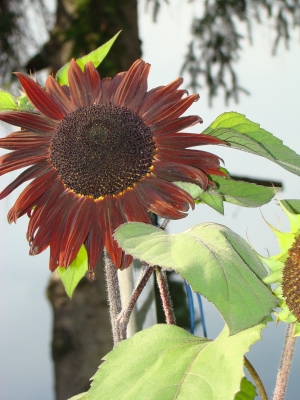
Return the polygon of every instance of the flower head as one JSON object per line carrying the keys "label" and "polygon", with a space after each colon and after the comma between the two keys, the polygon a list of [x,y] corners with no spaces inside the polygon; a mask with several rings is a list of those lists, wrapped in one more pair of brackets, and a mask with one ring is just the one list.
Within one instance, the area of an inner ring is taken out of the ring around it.
{"label": "flower head", "polygon": [[175,185],[171,181],[183,181],[196,183],[205,189],[209,182],[207,174],[221,174],[218,157],[210,153],[186,148],[200,145],[224,143],[217,139],[206,135],[181,132],[182,130],[202,121],[198,116],[181,116],[199,96],[186,94],[186,90],[178,90],[183,81],[180,77],[168,85],[147,91],[147,81],[150,65],[138,59],[128,71],[116,75],[113,79],[107,78],[101,80],[97,71],[91,62],[86,63],[83,71],[73,59],[68,72],[69,86],[60,86],[52,76],[48,77],[45,90],[29,77],[21,73],[16,73],[34,110],[0,111],[0,120],[21,127],[20,131],[14,132],[0,140],[0,147],[13,151],[0,158],[0,175],[24,167],[29,167],[1,192],[0,199],[4,198],[25,181],[32,180],[22,192],[7,216],[10,223],[27,213],[30,217],[27,234],[30,245],[30,254],[35,255],[50,246],[50,270],[54,270],[59,266],[68,267],[74,259],[83,243],[87,251],[89,260],[89,270],[93,271],[105,246],[117,268],[126,268],[133,259],[120,249],[112,236],[114,230],[120,225],[128,221],[150,222],[148,211],[152,211],[162,217],[177,219],[185,217],[190,206],[194,207],[193,197]]}

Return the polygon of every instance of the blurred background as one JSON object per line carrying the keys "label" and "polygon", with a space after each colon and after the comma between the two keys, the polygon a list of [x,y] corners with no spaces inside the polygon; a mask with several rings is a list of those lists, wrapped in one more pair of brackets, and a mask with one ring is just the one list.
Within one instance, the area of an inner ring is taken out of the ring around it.
{"label": "blurred background", "polygon": [[[194,128],[196,133],[203,130],[224,111],[238,111],[282,140],[288,146],[300,154],[299,125],[300,121],[299,104],[300,82],[299,76],[300,54],[299,38],[300,4],[298,0],[292,2],[275,1],[270,5],[264,1],[225,0],[221,1],[155,0],[98,1],[94,0],[69,1],[65,0],[0,0],[0,63],[1,87],[17,94],[17,83],[11,80],[11,71],[37,71],[38,80],[42,85],[47,74],[60,68],[71,56],[80,57],[107,41],[119,30],[124,29],[99,71],[102,77],[128,69],[132,62],[140,56],[152,65],[149,80],[149,88],[167,84],[179,76],[184,76],[187,90],[200,92],[200,100],[189,109],[187,113],[200,115],[205,123]],[[88,380],[93,374],[110,345],[109,337],[86,369],[86,377],[77,377],[76,372],[86,365],[86,361],[78,356],[63,367],[69,369],[69,376],[58,365],[66,360],[68,338],[62,337],[62,331],[53,330],[53,316],[49,299],[57,314],[62,306],[74,319],[84,311],[78,306],[83,297],[77,297],[71,305],[59,291],[60,304],[54,304],[53,297],[57,298],[57,282],[49,284],[48,251],[35,257],[29,257],[25,235],[28,221],[25,215],[14,225],[7,225],[6,216],[22,187],[0,203],[0,211],[0,321],[0,398],[4,400],[63,400],[88,388]],[[271,203],[258,209],[247,209],[225,203],[225,216],[201,204],[183,220],[169,223],[168,230],[175,233],[201,222],[212,221],[228,226],[247,240],[262,256],[278,254],[277,242],[263,219],[285,231],[289,230],[288,223],[275,198]],[[268,161],[249,154],[221,147],[206,147],[224,159],[226,167],[232,175],[283,183],[283,189],[277,196],[281,199],[296,199],[300,196],[299,178]],[[286,328],[281,324],[269,324],[263,333],[263,340],[252,347],[248,356],[260,375],[271,399]],[[204,300],[204,307],[208,336],[214,339],[222,329],[224,322],[212,305]],[[77,331],[81,347],[100,341],[106,336],[96,331],[106,318],[105,310],[95,319],[93,329]],[[297,343],[286,399],[297,399],[300,364],[300,347]],[[96,297],[102,289],[86,283],[77,290],[83,296],[85,292]],[[1,177],[0,190],[4,188],[18,175],[19,171]],[[1,137],[11,132],[11,128],[1,123]],[[97,302],[90,304],[92,314]],[[200,325],[195,334],[203,334]],[[60,318],[56,313],[54,326]],[[56,364],[54,369],[52,355]]]}

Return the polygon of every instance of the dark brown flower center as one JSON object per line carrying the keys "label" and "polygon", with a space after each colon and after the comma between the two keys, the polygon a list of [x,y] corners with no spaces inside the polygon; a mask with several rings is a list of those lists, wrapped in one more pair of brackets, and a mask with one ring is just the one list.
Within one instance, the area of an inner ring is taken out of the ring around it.
{"label": "dark brown flower center", "polygon": [[62,120],[53,136],[50,148],[50,160],[59,173],[65,185],[75,193],[96,198],[104,197],[108,195],[117,195],[132,186],[150,172],[155,152],[155,146],[150,129],[133,111],[120,106],[101,104],[94,104],[79,109],[69,114]]}

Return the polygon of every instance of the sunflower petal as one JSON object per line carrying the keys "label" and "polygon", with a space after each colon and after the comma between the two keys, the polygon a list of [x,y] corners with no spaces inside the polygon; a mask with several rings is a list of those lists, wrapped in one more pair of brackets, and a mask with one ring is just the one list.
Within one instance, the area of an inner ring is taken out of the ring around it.
{"label": "sunflower petal", "polygon": [[101,229],[100,224],[97,217],[98,212],[97,207],[98,203],[96,203],[96,213],[97,213],[84,244],[88,255],[88,259],[89,271],[93,271],[95,268],[101,256],[104,246],[103,233]]}
{"label": "sunflower petal", "polygon": [[162,148],[180,149],[179,150],[189,147],[204,145],[208,145],[225,144],[222,140],[207,135],[190,133],[174,132],[176,133],[172,133],[164,135],[156,135],[155,140],[157,147]]}
{"label": "sunflower petal", "polygon": [[87,88],[87,91],[89,95],[89,104],[94,104],[101,95],[102,90],[102,86],[101,81],[99,74],[94,66],[92,62],[88,62],[85,66],[84,70],[85,80]]}
{"label": "sunflower petal", "polygon": [[167,202],[163,197],[150,187],[141,183],[138,183],[135,188],[135,189],[140,200],[144,205],[147,209],[153,212],[161,217],[171,219],[179,219],[183,218],[187,216],[187,214],[175,209],[170,205]]}
{"label": "sunflower petal", "polygon": [[8,112],[0,112],[0,120],[13,125],[18,126],[24,129],[31,130],[38,133],[45,133],[54,132],[57,127],[57,122],[54,121],[42,115],[38,114],[34,112],[26,111],[18,111]]}
{"label": "sunflower petal", "polygon": [[25,182],[38,176],[40,176],[51,169],[52,169],[51,165],[46,161],[42,161],[42,162],[36,164],[24,171],[0,193],[0,200],[4,198],[8,195],[19,186]]}
{"label": "sunflower petal", "polygon": [[76,106],[72,103],[69,95],[68,95],[66,90],[61,86],[59,84],[51,75],[49,75],[46,81],[46,92],[50,94],[52,98],[54,98],[57,103],[62,107],[66,114],[70,113],[76,109]]}
{"label": "sunflower petal", "polygon": [[20,150],[35,147],[49,145],[52,135],[46,134],[41,135],[33,132],[21,130],[20,131],[14,132],[3,138],[0,138],[0,147],[4,149],[11,150]]}
{"label": "sunflower petal", "polygon": [[33,208],[37,199],[53,184],[57,176],[57,171],[51,168],[51,170],[40,176],[36,178],[22,191],[17,200],[12,208],[9,213],[10,213],[11,217],[9,222],[15,222],[18,218],[26,213],[29,207]]}
{"label": "sunflower petal", "polygon": [[144,96],[146,92],[147,88],[147,79],[150,69],[150,65],[145,63],[143,60],[136,60],[132,65],[125,75],[116,92],[115,99],[115,104],[120,106],[129,107],[130,103],[139,102]]}
{"label": "sunflower petal", "polygon": [[194,115],[195,116],[191,116],[181,117],[175,120],[165,124],[160,125],[160,124],[149,125],[149,127],[154,137],[161,134],[167,134],[180,131],[186,128],[193,126],[198,123],[202,123],[202,119],[198,116]]}
{"label": "sunflower petal", "polygon": [[49,157],[49,151],[48,147],[35,147],[32,149],[27,149],[17,150],[4,155],[0,157],[0,175],[3,175],[9,172],[14,170],[32,165],[37,163],[43,161]]}
{"label": "sunflower petal", "polygon": [[65,117],[66,113],[58,103],[44,90],[33,80],[23,73],[15,72],[30,102],[34,107],[35,109],[39,111],[47,117],[54,120],[61,120]]}
{"label": "sunflower petal", "polygon": [[201,170],[191,166],[178,163],[167,162],[158,160],[155,160],[154,165],[153,174],[159,178],[172,182],[176,181],[189,182],[197,184],[206,190],[208,183],[208,178],[206,174]]}
{"label": "sunflower petal", "polygon": [[90,230],[92,224],[95,218],[95,204],[94,200],[88,197],[81,197],[80,200],[81,200],[79,205],[77,205],[77,209],[76,213],[72,219],[72,224],[69,229],[66,229],[66,237],[68,238],[67,243],[62,242],[62,249],[65,249],[64,256],[60,265],[67,267],[70,265],[75,258],[80,248],[86,239]]}
{"label": "sunflower petal", "polygon": [[124,213],[126,217],[127,221],[131,222],[134,221],[142,222],[150,224],[151,222],[150,217],[148,213],[146,208],[141,204],[139,199],[135,192],[134,188],[133,190],[126,190],[123,196],[122,195]]}
{"label": "sunflower petal", "polygon": [[151,177],[147,177],[141,181],[142,185],[150,187],[163,197],[172,207],[180,211],[187,212],[190,206],[194,209],[195,205],[194,200],[190,194],[172,183],[158,178],[153,176],[149,176]]}

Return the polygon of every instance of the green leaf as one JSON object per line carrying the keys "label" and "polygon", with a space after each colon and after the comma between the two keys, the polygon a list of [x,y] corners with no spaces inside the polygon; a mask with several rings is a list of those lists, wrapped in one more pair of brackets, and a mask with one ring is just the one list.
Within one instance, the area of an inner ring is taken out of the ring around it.
{"label": "green leaf", "polygon": [[93,378],[92,386],[88,393],[87,400],[174,400],[201,399],[210,400],[224,400],[233,399],[235,395],[240,389],[240,384],[243,377],[243,356],[252,344],[261,339],[261,330],[265,326],[261,324],[230,337],[226,326],[216,340],[212,341],[192,335],[181,328],[171,325],[157,325],[136,334],[131,338],[120,343],[104,358],[106,360],[101,366]]}
{"label": "green leaf", "polygon": [[254,400],[257,395],[255,387],[252,383],[245,378],[242,378],[240,392],[238,392],[234,398],[234,400]]}
{"label": "green leaf", "polygon": [[200,201],[204,202],[205,203],[217,211],[222,214],[224,214],[224,209],[223,200],[221,194],[214,190],[208,190],[200,195],[199,197]]}
{"label": "green leaf", "polygon": [[273,198],[276,193],[277,189],[272,188],[258,185],[251,183],[240,181],[236,181],[232,179],[227,179],[223,177],[217,176],[210,177],[217,186],[217,189],[208,190],[211,192],[216,192],[220,193],[223,197],[225,201],[245,207],[259,207],[269,202]]}
{"label": "green leaf", "polygon": [[168,234],[160,229],[143,223],[127,223],[117,229],[114,236],[124,250],[135,257],[152,265],[159,265],[164,268],[171,268],[178,272],[190,285],[194,291],[202,294],[215,305],[229,326],[230,334],[234,334],[240,331],[260,323],[264,318],[270,314],[271,308],[276,307],[277,303],[269,288],[260,280],[266,276],[266,271],[258,257],[241,237],[224,226],[211,223],[197,225],[179,234]]}
{"label": "green leaf", "polygon": [[300,176],[300,156],[295,152],[283,144],[283,142],[264,129],[260,128],[259,124],[253,122],[249,120],[243,115],[236,112],[227,112],[219,116],[203,133],[209,135],[216,137],[228,143],[231,147],[243,150],[266,158],[276,163],[285,169]]}
{"label": "green leaf", "polygon": [[15,110],[19,108],[15,101],[13,97],[10,93],[4,91],[0,91],[0,110]]}
{"label": "green leaf", "polygon": [[285,200],[282,200],[281,202],[288,211],[293,214],[300,214],[300,200],[296,199],[289,199]]}
{"label": "green leaf", "polygon": [[[90,60],[96,68],[99,66],[108,53],[113,44],[117,38],[121,31],[119,31],[114,37],[104,44],[97,49],[86,55],[76,60],[77,64],[81,67],[82,71],[84,69],[84,65]],[[67,63],[58,71],[56,75],[56,79],[60,85],[68,85],[68,72],[70,64],[71,63]]]}
{"label": "green leaf", "polygon": [[57,270],[58,274],[62,281],[66,291],[67,295],[72,298],[73,293],[79,282],[84,276],[88,269],[88,256],[84,245],[82,245],[76,257],[73,261],[68,268],[62,267],[58,267]]}
{"label": "green leaf", "polygon": [[24,93],[23,95],[16,98],[18,104],[21,109],[33,110],[34,108],[30,102],[29,102],[28,98]]}

